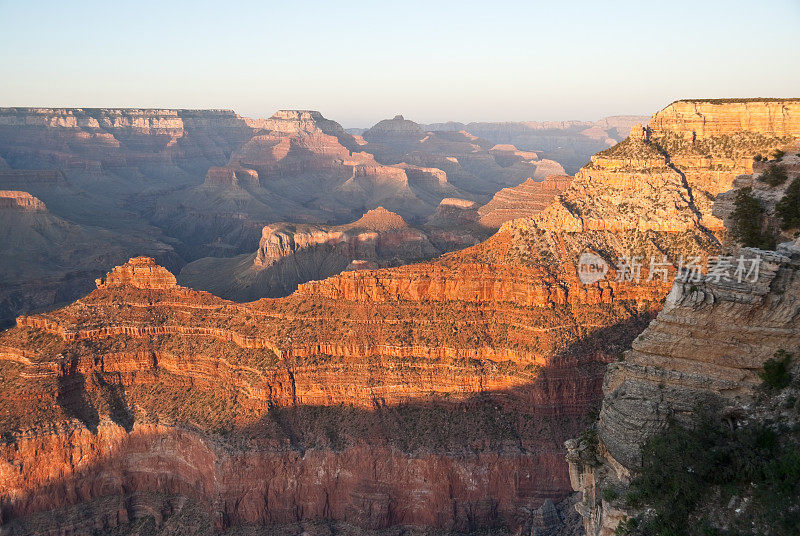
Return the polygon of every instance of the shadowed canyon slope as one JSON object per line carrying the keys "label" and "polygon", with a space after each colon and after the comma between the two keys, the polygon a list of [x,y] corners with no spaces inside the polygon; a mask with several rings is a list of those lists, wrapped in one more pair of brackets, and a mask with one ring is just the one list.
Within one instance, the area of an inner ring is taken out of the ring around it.
{"label": "shadowed canyon slope", "polygon": [[[595,156],[548,207],[532,218],[510,221],[485,242],[422,264],[348,272],[323,280],[304,283],[289,297],[238,303],[176,285],[172,274],[149,258],[136,258],[97,281],[97,289],[71,305],[52,312],[21,316],[15,327],[0,334],[2,421],[0,508],[4,530],[11,534],[48,533],[62,517],[71,532],[108,528],[151,517],[166,528],[193,506],[221,531],[249,525],[290,524],[326,519],[376,531],[411,525],[452,531],[496,530],[512,532],[544,528],[545,512],[571,491],[562,443],[585,427],[587,410],[600,400],[600,383],[605,367],[641,332],[663,303],[681,256],[717,254],[724,227],[710,211],[715,194],[729,189],[736,175],[752,171],[753,156],[787,146],[800,138],[800,101],[731,103],[679,101],[654,115],[647,127],[634,128],[631,138]],[[580,283],[577,260],[585,252],[594,252],[608,263],[607,276],[587,285]],[[628,275],[620,256],[663,257],[665,276],[645,262],[638,280]],[[266,266],[287,252],[268,239],[254,259]],[[468,205],[451,201],[439,207],[441,216]],[[396,217],[384,214],[380,222],[397,222]]]}

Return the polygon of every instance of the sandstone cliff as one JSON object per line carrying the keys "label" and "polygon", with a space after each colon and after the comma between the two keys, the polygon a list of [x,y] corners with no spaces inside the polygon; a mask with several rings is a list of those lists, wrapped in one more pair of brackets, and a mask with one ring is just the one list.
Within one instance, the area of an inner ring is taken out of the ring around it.
{"label": "sandstone cliff", "polygon": [[[621,360],[609,366],[604,382],[604,395],[598,423],[580,439],[567,442],[572,486],[584,495],[578,507],[589,535],[606,535],[647,530],[644,521],[653,521],[654,509],[630,501],[635,492],[626,491],[645,464],[643,449],[650,439],[674,424],[691,427],[701,408],[715,408],[713,419],[727,419],[732,430],[762,427],[776,418],[786,420],[784,396],[773,401],[778,409],[760,409],[758,391],[765,362],[784,351],[796,349],[800,341],[800,312],[798,308],[800,255],[797,242],[784,242],[774,251],[745,248],[729,237],[722,257],[717,257],[706,275],[686,273],[677,278],[659,315],[635,341]],[[783,197],[797,173],[795,156],[780,157],[787,171],[782,183],[770,185],[764,173],[778,162],[762,161],[761,155],[794,145],[797,139],[797,101],[685,101],[674,103],[654,116],[649,129],[642,131],[640,144],[651,141],[660,149],[679,150],[666,163],[685,177],[684,184],[711,196],[732,185],[738,189],[718,196],[712,218],[706,204],[697,206],[696,223],[720,236],[723,219],[730,230],[741,222],[743,211],[736,215],[737,193],[745,187],[765,218],[775,217],[776,202]],[[743,526],[760,534],[763,529],[758,497],[745,490],[715,506],[720,499],[713,494],[693,501],[707,502],[699,518],[691,520],[713,532]],[[716,160],[714,169],[725,174],[708,175],[693,155],[704,151],[706,162]],[[752,222],[757,233],[764,230],[778,233],[777,226],[764,222]],[[657,167],[654,152],[651,166]],[[674,529],[686,532],[686,525]],[[765,140],[765,131],[774,135]]]}
{"label": "sandstone cliff", "polygon": [[556,196],[565,190],[572,181],[572,177],[551,175],[538,182],[530,178],[515,188],[505,188],[496,194],[491,201],[479,209],[480,222],[486,226],[498,228],[505,222],[513,219],[531,217],[546,208],[555,200]]}
{"label": "sandstone cliff", "polygon": [[[93,528],[109,528],[157,513],[158,523],[166,523],[191,500],[221,529],[246,524],[287,524],[327,518],[369,529],[414,525],[457,531],[496,527],[529,531],[553,516],[543,503],[566,496],[567,476],[559,444],[582,426],[586,406],[596,397],[602,362],[610,358],[608,338],[624,345],[649,318],[647,301],[622,297],[604,305],[576,301],[572,308],[555,307],[547,298],[520,309],[511,295],[488,301],[467,292],[431,303],[424,295],[386,302],[326,298],[301,292],[284,299],[239,304],[174,285],[173,279],[149,259],[137,258],[109,273],[94,292],[69,307],[49,313],[20,317],[16,327],[0,334],[2,425],[0,509],[7,534],[48,533],[53,530],[84,531],[70,509],[79,504]],[[630,315],[639,302],[643,315]]]}
{"label": "sandstone cliff", "polygon": [[678,278],[657,318],[633,343],[623,360],[609,365],[604,382],[604,397],[596,432],[600,443],[593,446],[573,440],[567,443],[572,486],[584,495],[578,507],[589,535],[612,535],[620,522],[636,512],[616,498],[619,491],[612,497],[603,497],[602,490],[624,488],[642,465],[641,448],[650,437],[663,428],[669,419],[688,423],[699,407],[708,406],[714,401],[722,406],[721,414],[740,419],[751,413],[755,389],[761,382],[758,374],[765,362],[781,350],[797,348],[800,343],[800,311],[798,307],[800,254],[797,244],[790,243],[777,251],[745,250],[741,253],[749,260],[761,258],[759,272],[745,282],[718,280],[712,275],[698,278]]}

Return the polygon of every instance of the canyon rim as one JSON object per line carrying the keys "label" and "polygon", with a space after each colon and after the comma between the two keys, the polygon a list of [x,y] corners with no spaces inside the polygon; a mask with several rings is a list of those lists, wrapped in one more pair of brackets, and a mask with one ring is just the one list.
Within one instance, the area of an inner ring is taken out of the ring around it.
{"label": "canyon rim", "polygon": [[372,2],[120,2],[34,0],[0,4],[0,536],[795,536],[800,534],[800,84],[797,0],[616,1]]}

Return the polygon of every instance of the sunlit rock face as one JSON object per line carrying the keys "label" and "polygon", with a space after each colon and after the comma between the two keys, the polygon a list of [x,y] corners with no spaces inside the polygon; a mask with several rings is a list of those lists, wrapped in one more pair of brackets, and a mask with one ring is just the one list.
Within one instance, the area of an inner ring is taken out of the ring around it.
{"label": "sunlit rock face", "polygon": [[[709,256],[718,252],[721,227],[710,214],[711,199],[759,154],[793,141],[783,133],[764,131],[730,134],[742,144],[711,137],[699,141],[653,126],[635,129],[630,139],[596,156],[546,208],[532,217],[506,221],[488,241],[420,264],[345,272],[324,280],[303,282],[289,297],[238,303],[178,285],[150,260],[136,259],[102,279],[97,289],[66,308],[19,317],[17,326],[0,334],[1,393],[4,436],[0,493],[4,530],[48,533],[71,507],[83,513],[70,527],[119,525],[157,509],[163,524],[191,504],[221,531],[245,525],[289,524],[329,519],[379,531],[410,525],[453,531],[488,530],[502,526],[528,535],[548,510],[545,499],[557,501],[572,491],[562,443],[585,427],[587,410],[600,401],[604,367],[630,345],[663,306],[667,315],[690,307],[691,298],[669,294],[679,255]],[[327,161],[323,155],[345,146],[321,127],[305,141],[331,145],[311,156],[263,138],[241,150],[232,176],[245,190],[253,168],[259,180],[282,181],[284,164],[316,166]],[[743,318],[768,298],[763,292],[709,287],[696,308],[730,302],[731,318]],[[434,155],[451,184],[468,167],[529,158],[491,144],[479,157]],[[645,264],[640,279],[625,278],[620,256],[667,256],[667,277],[660,279]],[[267,241],[260,258],[262,267],[319,247],[312,239],[290,248],[287,240]],[[689,351],[665,326],[665,335],[633,345],[643,363],[658,358],[659,346]],[[587,285],[580,279],[579,257],[589,251],[608,264],[605,276]],[[438,216],[468,218],[473,206],[450,194]],[[622,464],[629,454],[624,419],[608,439]],[[442,146],[484,146],[469,133],[455,133],[435,141]],[[379,233],[394,233],[400,220],[381,212]],[[771,259],[775,284],[792,257]],[[749,365],[744,363],[718,382],[723,390]],[[445,184],[433,171],[423,178],[431,184]],[[211,180],[224,182],[232,175],[222,171]],[[398,166],[411,188],[413,174]],[[433,168],[409,157],[410,165]],[[679,374],[707,374],[691,368]]]}
{"label": "sunlit rock face", "polygon": [[[127,524],[158,507],[164,522],[181,517],[185,505],[196,503],[199,514],[222,530],[249,524],[284,524],[327,519],[376,530],[411,524],[457,532],[502,524],[527,530],[560,520],[543,514],[547,501],[565,498],[569,486],[560,443],[581,427],[586,408],[597,396],[603,361],[610,359],[607,339],[630,340],[650,317],[650,301],[626,298],[598,305],[595,298],[566,309],[545,298],[525,308],[513,293],[499,293],[495,299],[465,291],[448,298],[421,290],[390,302],[374,296],[329,298],[321,293],[298,292],[286,298],[241,304],[175,285],[168,272],[146,258],[135,258],[98,281],[98,288],[75,304],[50,313],[19,317],[17,327],[0,334],[0,360],[4,381],[0,394],[5,445],[0,447],[2,523],[9,534],[45,533],[57,526],[80,532],[84,523],[103,528]],[[80,505],[80,521],[66,515]],[[630,307],[643,312],[631,318]]]}
{"label": "sunlit rock face", "polygon": [[538,182],[530,178],[517,187],[503,189],[494,196],[491,201],[479,209],[480,222],[486,226],[498,228],[507,221],[514,219],[534,216],[549,206],[556,198],[562,192],[568,187],[573,178],[568,176],[558,175],[551,175]]}
{"label": "sunlit rock face", "polygon": [[[677,227],[694,225],[718,236],[724,236],[723,221],[730,229],[737,191],[748,186],[764,210],[764,231],[773,233],[779,243],[775,252],[742,247],[729,237],[717,250],[729,259],[730,268],[703,275],[687,273],[676,279],[657,318],[636,338],[622,360],[610,365],[604,380],[602,407],[596,429],[600,444],[589,450],[585,441],[571,440],[567,445],[572,485],[584,497],[577,506],[588,534],[599,536],[615,535],[618,523],[637,512],[602,497],[601,490],[626,485],[641,463],[641,447],[669,419],[687,423],[698,406],[720,405],[724,415],[748,415],[752,407],[761,368],[778,351],[797,347],[800,342],[798,315],[800,252],[792,229],[780,231],[774,207],[798,173],[798,159],[793,153],[772,162],[752,159],[757,155],[769,157],[777,149],[797,152],[799,100],[678,101],[653,116],[648,128],[635,128],[637,147],[653,146],[665,156],[665,164],[680,175],[682,185],[692,196],[680,196],[696,215],[679,218]],[[774,164],[781,164],[787,172],[787,182],[773,186],[759,179]],[[625,170],[625,158],[641,166],[641,151],[614,151],[615,165]],[[680,213],[689,214],[676,202],[670,210],[648,221],[657,227]],[[658,168],[656,155],[651,150],[648,167]],[[623,219],[617,223],[621,228],[629,224]]]}

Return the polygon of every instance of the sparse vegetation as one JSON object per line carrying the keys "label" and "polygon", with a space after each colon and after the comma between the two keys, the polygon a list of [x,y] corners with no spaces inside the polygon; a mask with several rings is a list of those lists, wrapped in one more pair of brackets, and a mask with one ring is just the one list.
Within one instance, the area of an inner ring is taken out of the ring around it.
{"label": "sparse vegetation", "polygon": [[758,179],[770,186],[775,187],[784,184],[788,178],[787,172],[784,166],[773,162],[762,174]]}
{"label": "sparse vegetation", "polygon": [[800,177],[796,177],[792,182],[787,189],[785,195],[776,205],[776,213],[781,223],[781,228],[785,230],[796,228],[800,228]]}
{"label": "sparse vegetation", "polygon": [[781,149],[777,149],[772,152],[772,156],[775,160],[779,161],[785,156],[785,152]]}
{"label": "sparse vegetation", "polygon": [[789,365],[793,355],[782,349],[774,353],[774,358],[769,359],[764,363],[763,370],[759,374],[765,388],[772,389],[781,389],[789,385],[791,378],[789,371]]}
{"label": "sparse vegetation", "polygon": [[743,514],[751,534],[791,535],[800,532],[800,510],[797,503],[800,492],[800,444],[795,437],[780,437],[774,430],[763,424],[752,422],[734,430],[710,411],[699,411],[692,424],[686,426],[673,421],[660,433],[650,439],[643,447],[643,466],[633,480],[626,500],[629,506],[636,508],[651,507],[655,512],[633,523],[627,522],[618,534],[656,535],[671,536],[716,534],[744,534],[732,519],[729,532],[718,532],[706,518],[711,503],[716,509],[724,508],[735,498],[747,497],[747,512]]}
{"label": "sparse vegetation", "polygon": [[604,488],[601,492],[601,498],[607,502],[611,502],[615,500],[619,497],[619,493],[615,489],[611,488]]}
{"label": "sparse vegetation", "polygon": [[752,195],[752,189],[748,187],[738,191],[734,202],[735,208],[732,215],[731,238],[746,247],[756,247],[762,249],[775,249],[775,237],[764,230],[764,217],[765,211],[760,201]]}
{"label": "sparse vegetation", "polygon": [[638,527],[638,522],[636,518],[626,518],[619,523],[615,530],[615,534],[619,536],[624,536],[629,534]]}

